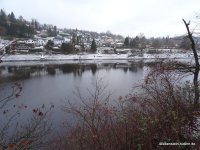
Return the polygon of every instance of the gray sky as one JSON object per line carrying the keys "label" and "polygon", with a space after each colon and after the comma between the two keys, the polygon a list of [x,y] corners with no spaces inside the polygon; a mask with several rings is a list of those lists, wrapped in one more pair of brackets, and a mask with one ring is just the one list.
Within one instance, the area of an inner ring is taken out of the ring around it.
{"label": "gray sky", "polygon": [[52,24],[62,28],[74,28],[92,31],[102,32],[106,32],[108,30],[115,34],[120,34],[124,36],[130,36],[132,37],[142,33],[147,37],[156,36],[170,36],[179,35],[185,33],[185,28],[181,18],[185,18],[187,20],[193,20],[196,14],[200,12],[200,0],[0,0],[0,8],[4,8],[8,14],[13,11],[16,17],[22,15],[25,19],[30,20],[32,18],[36,19],[41,23]]}

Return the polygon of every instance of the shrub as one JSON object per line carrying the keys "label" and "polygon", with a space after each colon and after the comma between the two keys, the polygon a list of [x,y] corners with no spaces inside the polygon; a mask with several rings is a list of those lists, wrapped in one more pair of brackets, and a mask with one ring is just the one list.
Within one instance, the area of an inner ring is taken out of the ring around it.
{"label": "shrub", "polygon": [[[83,97],[78,91],[78,96],[81,101],[81,106],[70,105],[70,107],[65,107],[65,111],[74,115],[77,120],[75,124],[69,128],[69,126],[66,134],[57,141],[54,146],[61,149],[107,149],[105,150],[129,149],[194,149],[198,147],[199,141],[199,111],[194,110],[193,104],[194,92],[191,85],[188,83],[183,86],[178,83],[182,79],[169,68],[158,66],[155,70],[151,71],[146,77],[142,85],[135,87],[140,89],[140,93],[131,94],[123,98],[119,98],[117,106],[109,102],[109,95],[105,97],[105,88],[102,88],[102,82],[97,82],[94,88],[94,92],[89,91],[90,95],[87,97]],[[163,142],[170,143],[190,143],[194,141],[195,145],[175,145],[163,146],[159,144]]]}

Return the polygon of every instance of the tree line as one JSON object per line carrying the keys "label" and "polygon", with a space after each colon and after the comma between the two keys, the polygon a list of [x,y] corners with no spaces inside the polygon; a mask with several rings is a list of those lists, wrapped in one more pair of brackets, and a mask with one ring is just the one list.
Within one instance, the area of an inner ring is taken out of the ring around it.
{"label": "tree line", "polygon": [[166,49],[166,48],[170,49],[174,48],[178,48],[186,50],[190,49],[190,42],[188,38],[186,37],[181,36],[179,37],[161,37],[153,38],[155,37],[150,38],[146,38],[143,34],[139,34],[133,38],[127,36],[124,41],[124,46],[128,48],[143,49],[147,48],[160,49]]}
{"label": "tree line", "polygon": [[47,30],[47,36],[57,36],[57,27],[52,25],[48,25],[46,24],[42,25],[35,19],[33,19],[30,21],[25,20],[22,16],[20,16],[17,18],[16,18],[14,13],[12,12],[8,14],[4,11],[6,10],[1,9],[0,12],[0,36],[6,36],[22,38],[30,38],[34,36],[35,33],[36,35],[36,31]]}
{"label": "tree line", "polygon": [[30,22],[26,21],[21,15],[19,18],[16,18],[13,12],[6,14],[6,12],[2,9],[1,8],[0,15],[0,36],[7,36],[23,38],[28,37],[32,37],[34,35],[35,31],[34,27],[32,26]]}

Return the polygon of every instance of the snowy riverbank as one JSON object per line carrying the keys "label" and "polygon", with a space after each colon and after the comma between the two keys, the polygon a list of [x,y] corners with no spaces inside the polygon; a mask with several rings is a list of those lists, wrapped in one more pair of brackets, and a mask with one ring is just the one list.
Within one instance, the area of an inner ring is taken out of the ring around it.
{"label": "snowy riverbank", "polygon": [[191,54],[187,53],[166,53],[164,54],[145,54],[141,55],[131,56],[127,54],[93,54],[75,55],[38,55],[34,54],[20,55],[6,55],[1,58],[1,59],[3,62],[12,61],[50,61],[69,60],[126,60],[151,59],[163,59],[167,58],[172,59],[178,59],[191,58],[192,56]]}

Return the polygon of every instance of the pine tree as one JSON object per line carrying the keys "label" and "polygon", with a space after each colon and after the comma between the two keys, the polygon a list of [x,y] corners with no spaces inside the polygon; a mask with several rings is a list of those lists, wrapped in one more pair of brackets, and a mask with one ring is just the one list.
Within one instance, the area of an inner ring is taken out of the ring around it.
{"label": "pine tree", "polygon": [[68,53],[72,53],[73,51],[73,47],[72,43],[62,43],[61,48],[62,52]]}
{"label": "pine tree", "polygon": [[11,23],[16,23],[16,19],[14,14],[15,13],[11,12],[10,17],[9,19]]}
{"label": "pine tree", "polygon": [[0,15],[0,26],[7,27],[7,16],[4,10],[2,9],[1,8]]}
{"label": "pine tree", "polygon": [[131,40],[130,46],[133,48],[139,48],[140,40],[138,36],[137,36]]}
{"label": "pine tree", "polygon": [[84,43],[81,43],[81,50],[84,51],[85,50],[85,46]]}
{"label": "pine tree", "polygon": [[50,50],[52,50],[54,45],[54,42],[50,40],[49,39],[46,45],[45,44],[45,49]]}
{"label": "pine tree", "polygon": [[57,27],[55,25],[53,28],[53,35],[54,37],[57,36]]}
{"label": "pine tree", "polygon": [[73,33],[72,37],[72,41],[71,39],[73,45],[76,45],[77,43],[77,39],[75,34]]}
{"label": "pine tree", "polygon": [[129,47],[130,45],[129,37],[126,37],[124,42],[124,46]]}
{"label": "pine tree", "polygon": [[91,50],[92,52],[96,52],[97,48],[96,43],[94,38],[91,45]]}
{"label": "pine tree", "polygon": [[47,30],[47,32],[48,36],[52,36],[53,32],[51,28],[49,27]]}

